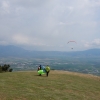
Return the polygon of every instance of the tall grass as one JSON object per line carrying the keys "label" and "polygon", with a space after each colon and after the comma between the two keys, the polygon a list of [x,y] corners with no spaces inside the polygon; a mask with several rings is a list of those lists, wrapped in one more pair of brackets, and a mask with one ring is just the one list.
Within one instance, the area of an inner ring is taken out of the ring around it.
{"label": "tall grass", "polygon": [[62,71],[51,71],[48,77],[45,76],[47,75],[38,76],[37,72],[33,71],[28,71],[24,72],[15,72],[9,73],[11,72],[4,73],[0,73],[0,100],[100,100],[100,77],[95,76],[91,75],[87,75],[78,73],[74,73]]}

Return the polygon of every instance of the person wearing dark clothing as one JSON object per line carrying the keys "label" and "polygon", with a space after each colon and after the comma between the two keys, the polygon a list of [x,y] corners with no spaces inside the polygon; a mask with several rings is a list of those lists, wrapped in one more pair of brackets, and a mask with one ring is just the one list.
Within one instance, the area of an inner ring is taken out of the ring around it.
{"label": "person wearing dark clothing", "polygon": [[40,69],[41,71],[41,65],[39,65]]}
{"label": "person wearing dark clothing", "polygon": [[49,70],[46,74],[48,78]]}
{"label": "person wearing dark clothing", "polygon": [[41,70],[41,65],[39,65],[38,70]]}
{"label": "person wearing dark clothing", "polygon": [[[39,65],[38,70],[38,71],[41,70],[41,65]],[[38,75],[41,76],[41,74]]]}

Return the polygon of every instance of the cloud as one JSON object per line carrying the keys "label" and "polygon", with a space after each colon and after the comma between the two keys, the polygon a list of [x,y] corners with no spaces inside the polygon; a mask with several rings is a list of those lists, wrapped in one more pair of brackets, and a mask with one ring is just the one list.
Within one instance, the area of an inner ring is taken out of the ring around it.
{"label": "cloud", "polygon": [[92,47],[96,46],[96,44],[92,45],[91,43],[96,39],[100,37],[99,32],[100,34],[100,27],[99,29],[100,23],[100,13],[99,15],[100,7],[100,1],[98,0],[81,0],[83,1],[77,0],[73,0],[73,2],[69,0],[1,0],[0,3],[0,30],[0,38],[1,44],[10,44],[17,45],[28,48],[28,49],[32,48],[44,50],[52,50],[69,51],[71,46],[66,43],[70,40],[74,40],[78,43],[75,47],[75,45],[72,46],[76,49],[73,50],[83,50],[88,48],[86,47]]}
{"label": "cloud", "polygon": [[5,14],[9,13],[8,14],[11,12],[10,11],[10,6],[9,2],[5,1],[2,1],[1,4],[0,10],[1,14],[0,15]]}
{"label": "cloud", "polygon": [[93,41],[89,42],[85,42],[84,46],[87,48],[100,48],[100,39],[94,39]]}

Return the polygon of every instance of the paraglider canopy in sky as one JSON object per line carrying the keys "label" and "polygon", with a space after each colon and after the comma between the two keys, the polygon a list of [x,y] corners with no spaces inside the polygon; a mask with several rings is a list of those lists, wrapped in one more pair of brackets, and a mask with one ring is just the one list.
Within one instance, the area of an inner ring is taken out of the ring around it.
{"label": "paraglider canopy in sky", "polygon": [[72,42],[76,43],[76,41],[68,41],[68,43]]}

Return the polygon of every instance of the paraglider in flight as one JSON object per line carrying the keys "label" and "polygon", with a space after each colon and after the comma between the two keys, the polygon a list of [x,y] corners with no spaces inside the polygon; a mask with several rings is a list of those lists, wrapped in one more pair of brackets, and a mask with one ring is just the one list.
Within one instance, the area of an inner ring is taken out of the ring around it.
{"label": "paraglider in flight", "polygon": [[[71,43],[71,45],[70,46],[72,46],[71,49],[73,49],[73,47],[75,43],[77,44],[76,41],[73,40],[67,42],[67,44],[70,44]],[[72,41],[73,43],[71,43]],[[74,43],[74,44],[73,43]]]}

